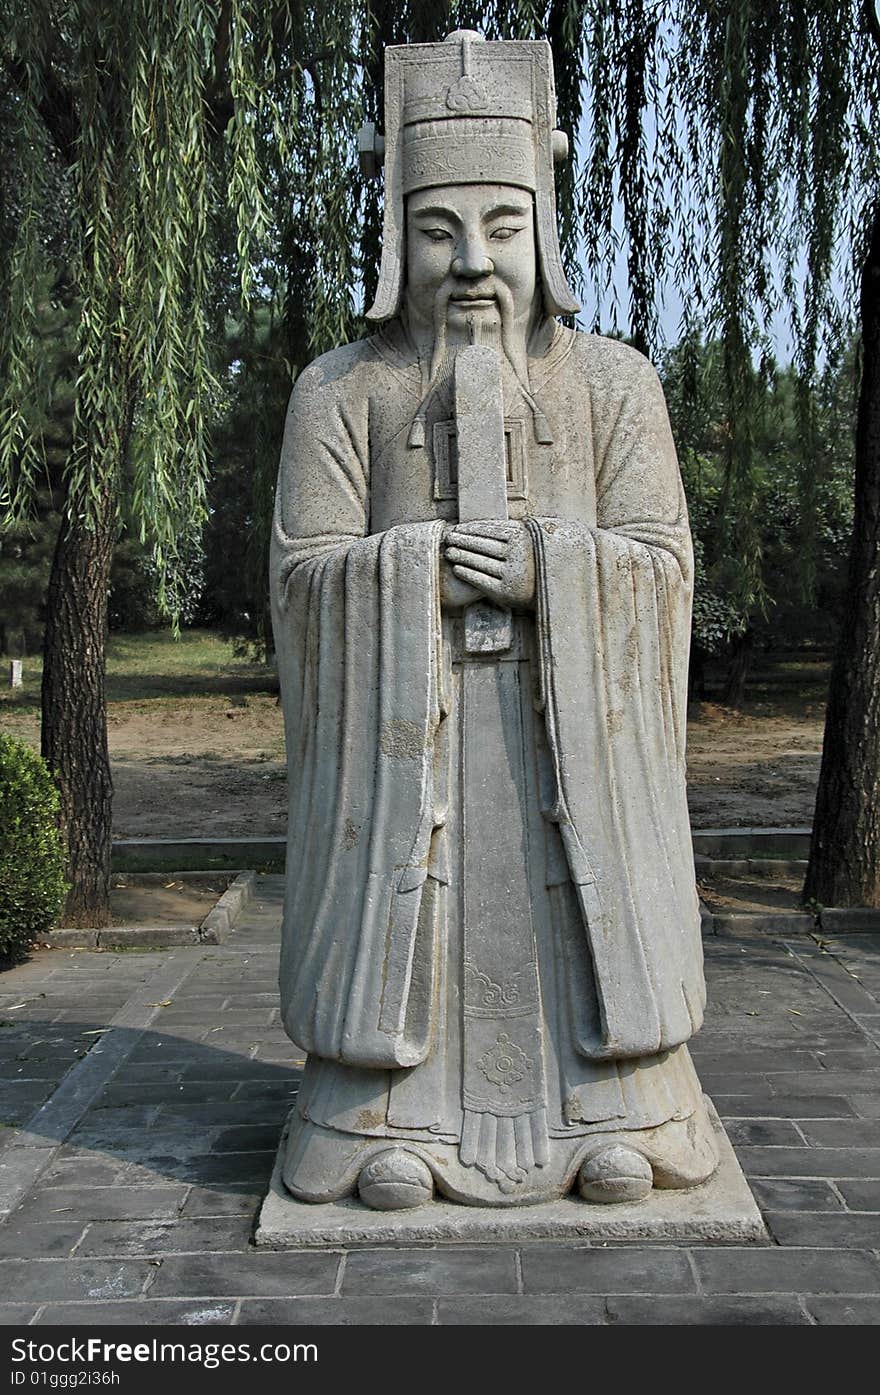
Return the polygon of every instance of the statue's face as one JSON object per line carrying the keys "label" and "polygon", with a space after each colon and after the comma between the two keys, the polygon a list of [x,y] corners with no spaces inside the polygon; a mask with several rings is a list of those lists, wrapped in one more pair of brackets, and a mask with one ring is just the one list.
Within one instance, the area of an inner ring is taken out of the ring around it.
{"label": "statue's face", "polygon": [[435,327],[435,307],[445,303],[448,328],[465,332],[469,315],[490,323],[509,316],[511,327],[527,335],[537,306],[537,285],[532,194],[508,185],[446,185],[409,194],[406,211],[407,279],[407,310],[412,326],[423,329]]}

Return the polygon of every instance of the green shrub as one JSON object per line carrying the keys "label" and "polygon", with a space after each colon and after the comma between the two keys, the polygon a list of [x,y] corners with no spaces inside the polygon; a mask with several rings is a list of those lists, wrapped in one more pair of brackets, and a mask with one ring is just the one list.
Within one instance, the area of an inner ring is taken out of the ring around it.
{"label": "green shrub", "polygon": [[0,734],[0,960],[20,958],[40,935],[48,929],[62,906],[66,893],[63,844],[58,825],[59,797],[47,767],[41,757],[21,742]]}

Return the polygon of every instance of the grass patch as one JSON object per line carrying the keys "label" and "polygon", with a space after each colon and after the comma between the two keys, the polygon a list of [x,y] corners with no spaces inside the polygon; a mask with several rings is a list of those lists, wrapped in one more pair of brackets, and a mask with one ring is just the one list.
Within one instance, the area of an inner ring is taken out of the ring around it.
{"label": "grass patch", "polygon": [[[236,656],[232,643],[207,630],[187,630],[176,640],[168,630],[139,634],[112,634],[107,645],[107,702],[139,701],[163,698],[218,696],[229,698],[255,693],[274,692],[278,685],[272,666],[251,662]],[[23,687],[13,691],[8,686],[8,658],[0,657],[3,685],[0,689],[0,714],[5,718],[30,715],[39,708],[43,660],[38,655],[23,660]]]}

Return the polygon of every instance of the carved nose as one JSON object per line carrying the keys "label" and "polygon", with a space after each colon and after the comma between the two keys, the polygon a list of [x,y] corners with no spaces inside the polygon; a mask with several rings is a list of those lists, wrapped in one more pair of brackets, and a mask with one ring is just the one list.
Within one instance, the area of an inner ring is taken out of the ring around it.
{"label": "carved nose", "polygon": [[479,248],[471,244],[466,244],[453,259],[451,269],[454,275],[473,279],[492,274],[494,270],[494,265],[491,259]]}

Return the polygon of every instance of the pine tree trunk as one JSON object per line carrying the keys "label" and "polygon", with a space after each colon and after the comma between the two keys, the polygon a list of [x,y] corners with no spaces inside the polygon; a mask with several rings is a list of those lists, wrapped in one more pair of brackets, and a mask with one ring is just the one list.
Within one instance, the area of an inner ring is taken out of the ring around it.
{"label": "pine tree trunk", "polygon": [[706,696],[706,652],[692,639],[690,649],[688,671],[688,704],[705,701]]}
{"label": "pine tree trunk", "polygon": [[88,531],[78,520],[63,519],[54,555],[48,590],[42,689],[42,753],[53,772],[60,791],[62,822],[67,844],[67,874],[71,887],[63,914],[63,924],[99,928],[110,923],[109,895],[112,789],[107,736],[105,693],[105,649],[109,576],[117,525],[109,499],[105,499],[95,531]]}
{"label": "pine tree trunk", "polygon": [[853,541],[838,652],[833,665],[809,863],[804,892],[805,898],[827,906],[880,906],[880,202],[874,209],[870,243],[861,279],[862,374],[856,434],[855,508]]}
{"label": "pine tree trunk", "polygon": [[735,708],[740,707],[744,699],[749,672],[753,655],[754,639],[754,632],[749,628],[743,635],[737,637],[733,644],[732,654],[729,662],[724,686],[721,697],[722,704]]}

